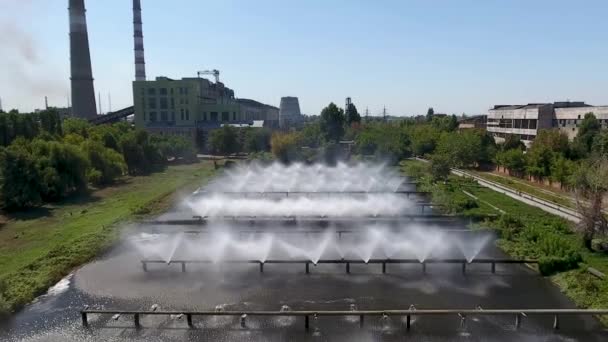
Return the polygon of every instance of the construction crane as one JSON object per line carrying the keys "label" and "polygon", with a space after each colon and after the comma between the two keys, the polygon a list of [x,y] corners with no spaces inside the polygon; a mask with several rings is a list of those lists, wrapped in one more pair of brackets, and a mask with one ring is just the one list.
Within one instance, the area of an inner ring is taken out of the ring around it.
{"label": "construction crane", "polygon": [[213,75],[216,83],[219,83],[219,79],[220,71],[216,69],[212,69],[214,70],[210,70],[198,71],[197,74],[200,79],[201,75]]}

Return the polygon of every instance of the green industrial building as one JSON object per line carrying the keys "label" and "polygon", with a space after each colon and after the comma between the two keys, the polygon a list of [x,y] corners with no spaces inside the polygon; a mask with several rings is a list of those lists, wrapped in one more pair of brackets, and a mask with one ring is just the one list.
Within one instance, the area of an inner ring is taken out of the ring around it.
{"label": "green industrial building", "polygon": [[248,99],[237,99],[234,95],[234,91],[220,82],[212,82],[202,77],[184,78],[177,80],[166,77],[158,77],[154,80],[133,82],[133,93],[135,117],[135,125],[156,134],[177,134],[190,137],[204,150],[206,143],[206,138],[210,130],[216,129],[226,124],[240,126],[259,126],[259,121],[263,121],[263,126],[273,128],[278,127],[279,117],[279,108]]}

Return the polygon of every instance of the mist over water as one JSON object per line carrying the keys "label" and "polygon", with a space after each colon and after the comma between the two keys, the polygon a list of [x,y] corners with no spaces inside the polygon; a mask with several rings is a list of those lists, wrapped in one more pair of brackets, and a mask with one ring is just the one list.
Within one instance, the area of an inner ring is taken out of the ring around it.
{"label": "mist over water", "polygon": [[205,197],[201,197],[186,201],[186,206],[192,210],[196,215],[211,217],[216,216],[317,216],[336,217],[345,216],[356,217],[382,215],[391,216],[420,213],[420,208],[412,200],[408,200],[405,196],[396,194],[371,194],[347,196],[343,195],[315,196],[293,196],[278,198],[253,197],[241,198],[216,193]]}
{"label": "mist over water", "polygon": [[[465,258],[469,262],[478,255],[489,240],[489,236],[454,235],[426,224],[398,228],[353,221],[352,234],[339,234],[331,227],[314,234],[305,233],[307,223],[294,227],[276,226],[266,230],[262,229],[256,234],[243,234],[221,220],[224,216],[252,217],[283,217],[288,216],[337,217],[402,216],[420,213],[420,207],[416,205],[416,200],[394,192],[400,189],[406,179],[393,169],[384,165],[356,164],[339,163],[335,166],[295,164],[288,166],[277,163],[265,166],[253,163],[248,165],[239,165],[227,171],[214,182],[183,201],[194,215],[205,217],[209,220],[204,234],[176,234],[172,235],[142,234],[131,239],[133,246],[144,258],[164,260],[167,264],[174,260],[204,260],[216,262],[224,260],[254,260],[262,262],[269,259],[318,261],[322,259],[354,259],[358,260],[407,258],[423,261],[431,257]],[[284,233],[276,233],[276,228],[282,229]]]}
{"label": "mist over water", "polygon": [[218,225],[206,234],[178,234],[170,238],[162,234],[147,234],[132,238],[131,242],[145,259],[159,259],[169,263],[173,260],[207,260],[217,262],[224,260],[254,260],[263,262],[269,259],[292,260],[305,260],[315,263],[322,259],[351,259],[367,261],[371,259],[416,259],[422,262],[429,258],[465,258],[470,262],[482,249],[490,239],[489,235],[454,234],[447,231],[420,226],[396,232],[376,225],[363,228],[360,233],[338,235],[332,228],[318,234],[282,234],[267,232],[259,234],[240,234],[230,232],[229,227]]}
{"label": "mist over water", "polygon": [[[312,165],[298,164],[287,166],[276,163],[268,166],[256,164],[238,166],[230,170],[203,190],[199,191],[199,195],[185,201],[186,206],[197,215],[210,217],[217,216],[324,216],[328,217],[347,216],[356,217],[382,215],[392,216],[416,213],[419,208],[415,206],[413,201],[402,195],[390,193],[397,190],[404,180],[397,172],[383,165],[353,164],[340,163],[333,167],[317,164]],[[345,192],[364,192],[354,194]]]}
{"label": "mist over water", "polygon": [[238,165],[234,168],[226,171],[224,175],[206,187],[207,192],[264,192],[277,191],[284,192],[288,191],[295,192],[332,192],[355,191],[384,191],[389,192],[397,190],[403,181],[403,179],[396,170],[390,168],[384,164],[374,165],[364,163],[350,164],[341,162],[332,167],[321,164],[310,165],[299,163],[295,163],[288,166],[278,163],[263,165],[255,163],[247,165]]}

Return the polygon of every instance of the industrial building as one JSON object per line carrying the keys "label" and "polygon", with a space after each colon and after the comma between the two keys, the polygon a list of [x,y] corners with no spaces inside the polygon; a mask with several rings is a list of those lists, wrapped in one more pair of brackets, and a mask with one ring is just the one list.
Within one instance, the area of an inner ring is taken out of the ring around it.
{"label": "industrial building", "polygon": [[178,134],[193,138],[201,148],[205,146],[208,131],[219,128],[224,124],[237,125],[241,127],[248,125],[253,126],[253,121],[264,121],[264,126],[273,128],[278,126],[279,114],[278,108],[248,99],[236,99],[232,90],[219,81],[213,82],[201,77],[184,78],[177,80],[166,77],[158,77],[154,80],[142,80],[133,82],[133,91],[135,118],[136,126],[157,134]]}
{"label": "industrial building", "polygon": [[580,102],[571,102],[542,103],[533,103],[525,105],[497,105],[488,111],[487,120],[487,131],[494,137],[497,142],[503,142],[507,135],[517,135],[526,145],[530,145],[536,136],[539,130],[546,129],[558,129],[564,132],[568,135],[569,139],[573,139],[578,134],[578,127],[582,121],[586,113],[594,113],[604,128],[608,128],[608,106],[593,106]]}

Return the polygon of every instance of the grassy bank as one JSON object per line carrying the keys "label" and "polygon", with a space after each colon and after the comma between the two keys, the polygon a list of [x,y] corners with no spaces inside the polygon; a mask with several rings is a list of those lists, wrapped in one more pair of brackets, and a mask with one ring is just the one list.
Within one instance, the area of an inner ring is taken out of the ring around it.
{"label": "grassy bank", "polygon": [[173,200],[172,194],[181,189],[188,190],[200,185],[214,174],[213,163],[205,162],[189,165],[170,166],[165,171],[146,176],[125,178],[117,185],[92,192],[90,195],[75,198],[59,203],[4,217],[0,227],[0,311],[9,311],[14,310],[28,303],[47,289],[76,267],[90,260],[112,244],[116,239],[122,224],[140,217],[160,212],[172,204]]}
{"label": "grassy bank", "polygon": [[502,176],[485,172],[473,172],[478,176],[488,180],[531,195],[560,205],[576,209],[576,204],[572,199],[571,195],[566,193],[561,195],[553,191],[544,189],[541,185],[532,183],[521,179],[516,179],[509,176]]}
{"label": "grassy bank", "polygon": [[[608,308],[608,280],[601,280],[587,273],[585,269],[590,266],[608,274],[608,255],[597,252],[591,252],[584,248],[580,238],[573,230],[572,224],[566,220],[487,188],[481,187],[476,182],[451,175],[446,183],[431,183],[428,177],[428,163],[409,160],[402,163],[402,170],[408,174],[419,178],[420,186],[423,190],[431,192],[433,202],[443,204],[448,212],[473,218],[477,222],[474,227],[495,230],[499,237],[496,244],[503,250],[515,258],[529,258],[541,260],[541,271],[549,275],[562,291],[575,301],[578,306],[585,308]],[[507,214],[500,214],[494,207],[503,210]],[[603,322],[608,324],[608,317],[602,317]],[[475,197],[467,196],[465,191]]]}

